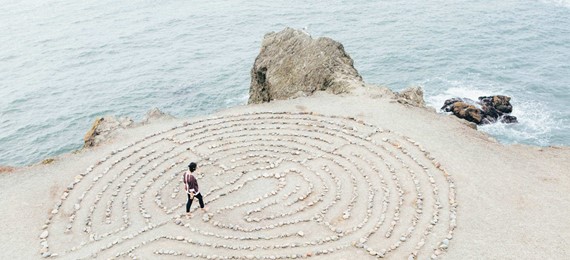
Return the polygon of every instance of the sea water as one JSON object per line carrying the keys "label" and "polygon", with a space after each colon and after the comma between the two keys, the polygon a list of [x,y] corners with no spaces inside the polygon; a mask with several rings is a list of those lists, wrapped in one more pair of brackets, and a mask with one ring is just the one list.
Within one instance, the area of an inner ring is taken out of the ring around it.
{"label": "sea water", "polygon": [[0,11],[0,165],[24,165],[34,163],[44,158],[81,148],[83,136],[97,116],[120,115],[138,119],[153,106],[178,117],[202,115],[247,102],[251,69],[265,33],[291,27],[305,30],[315,37],[327,36],[342,43],[366,82],[401,90],[410,86],[423,86],[428,104],[438,109],[446,98],[502,94],[511,96],[515,114],[521,123],[510,125],[498,124],[479,127],[505,144],[518,143],[544,146],[570,144],[570,1],[511,0],[499,1],[462,0],[450,1],[395,0],[389,1],[351,0],[303,1],[298,0],[278,1],[227,0],[217,1],[71,1],[2,1]]}

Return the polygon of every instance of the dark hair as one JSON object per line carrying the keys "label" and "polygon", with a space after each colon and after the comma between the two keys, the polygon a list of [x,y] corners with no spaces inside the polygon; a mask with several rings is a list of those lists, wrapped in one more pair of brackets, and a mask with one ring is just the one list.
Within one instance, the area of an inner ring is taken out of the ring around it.
{"label": "dark hair", "polygon": [[196,170],[197,166],[198,165],[194,162],[191,162],[188,166],[188,167],[190,171],[190,172],[194,172]]}

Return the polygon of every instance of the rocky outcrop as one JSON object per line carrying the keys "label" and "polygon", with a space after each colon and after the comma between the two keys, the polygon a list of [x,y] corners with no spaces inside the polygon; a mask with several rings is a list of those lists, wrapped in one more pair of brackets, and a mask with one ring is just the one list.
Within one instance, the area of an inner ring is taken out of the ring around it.
{"label": "rocky outcrop", "polygon": [[167,119],[172,119],[176,118],[171,115],[163,112],[157,108],[153,108],[147,112],[145,116],[141,122],[143,124],[147,124],[154,121],[158,120]]}
{"label": "rocky outcrop", "polygon": [[84,137],[84,148],[97,146],[101,143],[109,139],[114,135],[117,130],[135,127],[137,126],[146,124],[155,121],[165,119],[173,119],[174,117],[161,111],[157,108],[153,108],[147,112],[144,118],[140,123],[136,123],[130,118],[126,117],[122,117],[108,116],[97,118],[94,122],[91,128]]}
{"label": "rocky outcrop", "polygon": [[16,168],[8,166],[0,166],[0,174],[5,173],[10,173],[14,171],[15,171]]}
{"label": "rocky outcrop", "polygon": [[329,38],[323,37],[314,39],[304,31],[287,28],[280,32],[266,34],[263,40],[261,50],[254,63],[251,73],[251,82],[248,103],[261,103],[279,99],[286,99],[310,95],[316,91],[329,91],[335,94],[349,92],[350,89],[364,84],[361,77],[353,65],[353,61],[345,51],[343,45]]}
{"label": "rocky outcrop", "polygon": [[96,146],[109,138],[112,134],[112,133],[118,129],[124,129],[130,126],[134,123],[132,119],[125,117],[116,118],[115,116],[107,116],[105,117],[97,118],[94,122],[91,128],[84,137],[84,148]]}
{"label": "rocky outcrop", "polygon": [[518,122],[516,117],[508,114],[512,112],[512,105],[509,103],[511,98],[507,96],[498,95],[496,96],[487,96],[479,97],[477,102],[466,98],[454,98],[446,100],[441,110],[447,112],[451,112],[458,117],[477,124],[487,124],[496,122],[509,123],[516,123]]}
{"label": "rocky outcrop", "polygon": [[423,89],[420,87],[410,87],[400,92],[396,93],[396,100],[400,103],[413,106],[424,108],[426,107],[425,102],[423,96]]}

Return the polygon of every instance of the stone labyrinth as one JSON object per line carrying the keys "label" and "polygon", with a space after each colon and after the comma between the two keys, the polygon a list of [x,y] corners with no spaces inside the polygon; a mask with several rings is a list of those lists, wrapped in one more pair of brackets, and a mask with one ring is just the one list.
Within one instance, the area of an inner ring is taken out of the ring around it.
{"label": "stone labyrinth", "polygon": [[[356,257],[425,259],[436,258],[447,250],[456,225],[455,185],[451,177],[436,160],[417,142],[388,130],[351,118],[310,113],[259,112],[208,118],[191,122],[153,134],[112,152],[78,175],[65,190],[51,212],[40,234],[40,252],[44,257],[85,258],[171,258],[189,257],[207,259],[293,259],[297,258],[344,259]],[[204,214],[199,210],[197,200],[192,205],[193,218],[184,217],[186,198],[181,178],[190,160],[198,163],[197,178],[209,212]]]}

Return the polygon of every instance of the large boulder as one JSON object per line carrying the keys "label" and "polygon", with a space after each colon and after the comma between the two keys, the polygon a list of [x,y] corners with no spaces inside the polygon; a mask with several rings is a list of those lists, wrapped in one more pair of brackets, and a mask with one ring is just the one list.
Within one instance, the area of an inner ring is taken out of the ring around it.
{"label": "large boulder", "polygon": [[453,114],[458,117],[474,123],[479,124],[481,123],[482,119],[481,111],[476,107],[467,103],[463,102],[457,102],[453,104],[452,111]]}
{"label": "large boulder", "polygon": [[466,98],[454,98],[446,100],[441,109],[446,112],[451,112],[457,117],[479,124],[487,124],[496,122],[509,123],[516,123],[518,122],[516,117],[508,114],[512,112],[512,105],[509,103],[511,98],[507,96],[498,95],[496,96],[487,96],[479,97],[477,102]]}
{"label": "large boulder", "polygon": [[314,39],[304,31],[287,28],[277,33],[269,33],[265,35],[260,52],[255,61],[251,73],[250,95],[248,103],[262,103],[277,99],[286,99],[310,95],[316,91],[325,90],[337,94],[351,91],[350,89],[364,84],[361,77],[353,65],[353,61],[345,51],[343,45],[327,37],[322,37]]}

